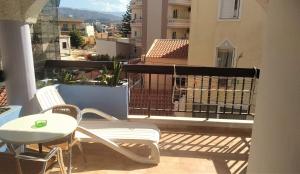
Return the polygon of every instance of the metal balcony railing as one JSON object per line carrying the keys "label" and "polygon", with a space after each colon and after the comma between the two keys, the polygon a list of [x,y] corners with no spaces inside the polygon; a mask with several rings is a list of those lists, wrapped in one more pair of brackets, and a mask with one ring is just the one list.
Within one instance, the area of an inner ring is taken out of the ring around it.
{"label": "metal balcony railing", "polygon": [[143,0],[132,0],[130,3],[131,7],[135,7],[143,5]]}
{"label": "metal balcony railing", "polygon": [[252,119],[255,114],[255,105],[256,83],[259,76],[259,70],[255,69],[222,68],[181,66],[177,67],[169,66],[145,65],[128,65],[124,67],[130,86],[130,114],[153,115],[184,116],[189,117],[215,118],[232,119]]}
{"label": "metal balcony railing", "polygon": [[[122,78],[127,80],[129,85],[129,111],[131,115],[166,116],[180,116],[189,117],[227,119],[237,119],[241,120],[252,119],[255,115],[255,110],[256,88],[260,73],[260,69],[228,68],[202,67],[182,66],[161,66],[157,65],[129,64],[123,65],[123,73]],[[96,78],[93,73],[97,75],[98,70],[103,69],[104,65],[109,69],[113,62],[66,61],[49,60],[46,63],[46,69],[71,69],[84,71],[90,79]]]}
{"label": "metal balcony railing", "polygon": [[168,26],[171,27],[184,27],[189,28],[190,24],[190,19],[188,18],[169,18],[168,21]]}
{"label": "metal balcony railing", "polygon": [[192,1],[190,0],[169,0],[170,5],[171,4],[182,5],[190,6]]}

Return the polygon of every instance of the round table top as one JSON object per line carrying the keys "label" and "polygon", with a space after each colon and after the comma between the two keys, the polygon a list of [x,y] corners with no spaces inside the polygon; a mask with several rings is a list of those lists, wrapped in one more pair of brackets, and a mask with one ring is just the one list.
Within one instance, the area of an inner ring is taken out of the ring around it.
{"label": "round table top", "polygon": [[[44,143],[63,138],[69,135],[74,132],[78,125],[76,119],[70,116],[62,114],[47,113],[43,114],[40,114],[25,116],[11,121],[7,123],[0,127],[0,140],[7,143],[16,144],[33,144]],[[36,120],[47,120],[47,125],[44,127],[38,128],[34,125]]]}

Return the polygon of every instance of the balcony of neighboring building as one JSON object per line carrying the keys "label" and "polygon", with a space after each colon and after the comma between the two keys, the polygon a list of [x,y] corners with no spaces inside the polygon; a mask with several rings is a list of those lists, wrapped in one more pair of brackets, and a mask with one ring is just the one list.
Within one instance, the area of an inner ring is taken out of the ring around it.
{"label": "balcony of neighboring building", "polygon": [[144,18],[140,17],[138,18],[133,18],[131,21],[131,27],[142,27],[143,19]]}
{"label": "balcony of neighboring building", "polygon": [[141,8],[143,4],[143,0],[131,0],[130,4],[131,8]]}
{"label": "balcony of neighboring building", "polygon": [[190,29],[188,28],[169,28],[167,31],[167,39],[189,39],[190,31]]}
{"label": "balcony of neighboring building", "polygon": [[192,0],[168,0],[169,2],[169,4],[179,5],[190,6],[191,6],[191,4]]}
{"label": "balcony of neighboring building", "polygon": [[168,21],[168,27],[173,28],[189,28],[190,26],[190,19],[188,18],[169,18]]}
{"label": "balcony of neighboring building", "polygon": [[185,7],[175,6],[171,6],[173,7],[169,7],[168,20],[168,27],[181,28],[189,28],[190,26],[190,7]]}

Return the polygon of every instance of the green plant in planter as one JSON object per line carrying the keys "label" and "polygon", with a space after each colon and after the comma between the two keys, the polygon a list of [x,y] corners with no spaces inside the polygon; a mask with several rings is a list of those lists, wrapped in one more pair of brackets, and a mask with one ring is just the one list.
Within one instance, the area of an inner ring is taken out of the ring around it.
{"label": "green plant in planter", "polygon": [[120,84],[120,77],[122,69],[122,64],[119,62],[114,61],[113,66],[113,75],[111,79],[111,83],[110,83],[111,85],[109,86],[116,86]]}
{"label": "green plant in planter", "polygon": [[65,70],[61,70],[58,74],[57,72],[57,76],[56,78],[59,83],[67,84],[75,81],[76,79],[75,80],[75,76],[72,72]]}
{"label": "green plant in planter", "polygon": [[120,77],[120,76],[122,69],[122,64],[120,62],[114,61],[113,64],[113,68],[111,73],[110,74],[108,70],[105,66],[104,68],[101,72],[100,70],[101,75],[100,75],[95,79],[99,81],[99,85],[108,86],[116,86],[121,84]]}

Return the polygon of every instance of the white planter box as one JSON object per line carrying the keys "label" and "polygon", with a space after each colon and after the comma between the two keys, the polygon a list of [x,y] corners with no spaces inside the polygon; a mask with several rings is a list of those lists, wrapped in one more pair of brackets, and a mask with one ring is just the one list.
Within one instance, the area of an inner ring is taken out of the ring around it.
{"label": "white planter box", "polygon": [[118,118],[119,119],[127,119],[128,113],[128,84],[124,84],[120,86],[114,87],[108,87],[92,85],[68,85],[62,84],[57,87],[58,91],[66,103],[76,105],[81,109],[86,108],[93,108],[101,110]]}

